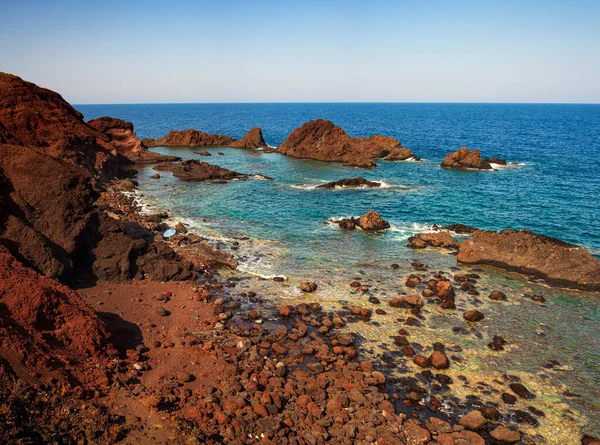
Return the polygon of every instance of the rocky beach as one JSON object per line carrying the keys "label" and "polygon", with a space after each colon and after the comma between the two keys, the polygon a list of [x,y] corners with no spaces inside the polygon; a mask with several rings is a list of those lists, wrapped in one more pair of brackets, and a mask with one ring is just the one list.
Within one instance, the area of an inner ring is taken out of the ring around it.
{"label": "rocky beach", "polygon": [[[171,131],[161,138],[138,138],[132,122],[105,116],[87,120],[58,94],[9,74],[0,73],[0,443],[362,444],[447,445],[511,444],[599,444],[600,362],[597,340],[584,341],[598,327],[589,307],[600,292],[600,262],[587,248],[528,230],[495,230],[471,227],[473,218],[402,232],[386,202],[356,194],[375,193],[401,207],[393,193],[410,194],[415,189],[403,184],[376,179],[390,165],[416,169],[431,166],[393,137],[378,135],[353,137],[330,120],[314,119],[294,129],[276,150],[268,146],[258,126],[240,138],[193,129]],[[305,221],[238,215],[244,222],[228,232],[217,224],[225,215],[198,216],[189,200],[214,202],[237,211],[259,209],[286,214],[275,193],[297,193]],[[448,150],[436,174],[511,174],[521,167],[510,159],[482,158],[479,150]],[[348,215],[309,220],[309,194],[319,193],[316,209],[349,193],[360,206],[348,208]],[[292,235],[301,225],[309,228],[315,239],[301,232],[294,243],[275,239],[268,225]],[[333,178],[299,184],[291,170],[304,179],[323,166],[331,169]],[[387,252],[375,243],[394,244]],[[362,169],[350,177],[347,167]]]}

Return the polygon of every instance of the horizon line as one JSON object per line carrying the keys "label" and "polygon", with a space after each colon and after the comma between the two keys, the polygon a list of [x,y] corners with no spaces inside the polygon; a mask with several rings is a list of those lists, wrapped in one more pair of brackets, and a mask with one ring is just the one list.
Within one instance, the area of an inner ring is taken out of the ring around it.
{"label": "horizon line", "polygon": [[600,102],[488,102],[456,101],[443,101],[439,102],[435,101],[272,101],[226,101],[222,102],[86,102],[72,103],[73,106],[84,105],[175,105],[243,105],[270,104],[274,105],[279,104],[442,104],[489,105],[600,105]]}

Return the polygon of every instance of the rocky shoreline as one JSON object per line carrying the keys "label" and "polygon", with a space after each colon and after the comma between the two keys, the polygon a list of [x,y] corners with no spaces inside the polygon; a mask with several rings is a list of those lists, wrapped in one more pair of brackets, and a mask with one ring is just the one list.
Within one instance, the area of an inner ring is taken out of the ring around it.
{"label": "rocky shoreline", "polygon": [[[325,443],[467,445],[538,442],[531,432],[546,414],[531,405],[526,411],[520,407],[539,395],[513,375],[486,388],[496,400],[492,403],[453,395],[452,368],[463,360],[461,346],[437,341],[426,345],[414,340],[434,309],[454,311],[468,334],[486,317],[472,300],[464,312],[459,298],[474,298],[482,293],[477,272],[430,271],[424,263],[413,262],[398,296],[388,299],[385,310],[370,285],[357,280],[347,283],[349,291],[365,297],[364,303],[329,309],[309,298],[295,304],[272,304],[257,291],[261,283],[218,268],[237,269],[237,260],[179,224],[174,235],[164,238],[166,214],[143,215],[134,199],[122,194],[137,187],[130,164],[168,162],[155,167],[186,180],[223,180],[241,177],[240,173],[196,161],[181,162],[146,150],[154,142],[138,140],[130,123],[107,117],[88,122],[58,95],[10,75],[0,74],[2,98],[0,117],[0,279],[0,440],[7,443],[114,443],[125,440],[142,443],[249,443],[316,444]],[[527,232],[472,232],[472,239],[459,243],[450,236],[415,236],[413,248],[446,247],[457,249],[460,263],[501,265],[530,273],[537,271],[554,283],[598,291],[598,263],[586,250]],[[415,156],[390,137],[351,138],[328,121],[312,121],[325,141],[332,135],[353,155],[332,158],[330,152],[322,158],[357,166],[372,166],[377,158],[407,159]],[[366,358],[361,332],[380,318],[401,328],[387,345],[401,361],[392,357]],[[222,135],[172,134],[169,143],[228,144]],[[374,211],[350,222],[366,231],[386,229],[390,225]],[[242,148],[259,148],[264,141],[259,128],[237,143]],[[486,347],[499,352],[511,341],[495,335]],[[510,246],[530,243],[536,251],[530,259]],[[320,282],[299,284],[305,295],[320,291]],[[569,279],[551,266],[559,260],[569,263]],[[497,302],[511,297],[496,289],[488,297]],[[572,442],[594,445],[599,441],[587,435]],[[293,156],[300,153],[289,142],[281,151]],[[290,284],[277,280],[268,282],[278,289]],[[310,137],[305,128],[292,138]]]}

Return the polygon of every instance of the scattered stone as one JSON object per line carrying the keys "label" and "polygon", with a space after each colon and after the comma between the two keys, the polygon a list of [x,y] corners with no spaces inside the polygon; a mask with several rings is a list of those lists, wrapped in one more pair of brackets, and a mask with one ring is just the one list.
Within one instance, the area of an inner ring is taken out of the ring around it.
{"label": "scattered stone", "polygon": [[482,427],[488,421],[479,410],[473,410],[465,415],[459,420],[459,424],[462,425],[471,430],[476,430]]}
{"label": "scattered stone", "polygon": [[492,300],[498,301],[501,300],[505,300],[507,299],[506,295],[502,292],[497,290],[495,290],[490,293],[489,298]]}
{"label": "scattered stone", "polygon": [[317,290],[318,286],[316,283],[312,282],[303,282],[300,284],[300,288],[302,292],[308,293],[313,292]]}
{"label": "scattered stone", "polygon": [[511,443],[518,442],[521,438],[520,432],[511,430],[503,426],[499,426],[489,433],[493,438],[500,442],[505,443]]}
{"label": "scattered stone", "polygon": [[463,315],[464,319],[471,322],[478,322],[484,319],[484,315],[480,312],[477,310],[468,310],[470,311],[466,311]]}

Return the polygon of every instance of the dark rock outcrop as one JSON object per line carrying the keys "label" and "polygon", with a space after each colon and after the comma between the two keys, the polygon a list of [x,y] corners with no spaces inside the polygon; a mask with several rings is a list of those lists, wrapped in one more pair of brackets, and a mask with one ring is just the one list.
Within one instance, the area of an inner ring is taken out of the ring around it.
{"label": "dark rock outcrop", "polygon": [[252,149],[264,148],[268,147],[263,137],[262,130],[258,127],[253,127],[243,138],[229,144],[228,146],[233,148]]}
{"label": "dark rock outcrop", "polygon": [[356,178],[347,178],[317,186],[317,188],[329,189],[338,188],[377,188],[381,186],[381,183],[367,180],[361,176]]}
{"label": "dark rock outcrop", "polygon": [[161,163],[154,166],[153,168],[158,171],[170,171],[175,176],[182,180],[191,181],[226,181],[236,178],[248,177],[247,175],[223,168],[216,165],[212,165],[198,160],[188,160],[180,163]]}
{"label": "dark rock outcrop", "polygon": [[349,166],[368,168],[375,166],[375,160],[382,158],[389,160],[400,160],[417,159],[410,150],[402,146],[398,140],[390,137],[375,135],[368,138],[363,137],[355,138],[350,136],[341,128],[336,126],[330,121],[319,119],[308,122],[294,130],[277,150],[286,155],[298,158],[313,159],[328,162],[340,162]]}
{"label": "dark rock outcrop", "polygon": [[194,129],[190,129],[186,130],[178,131],[173,130],[162,138],[158,139],[147,138],[142,141],[149,147],[158,147],[162,146],[167,147],[216,147],[229,146],[236,140],[228,136],[216,134],[210,134]]}
{"label": "dark rock outcrop", "polygon": [[149,151],[147,147],[137,136],[132,123],[115,118],[105,116],[92,120],[88,121],[88,124],[99,131],[106,136],[107,140],[104,144],[107,148],[116,151],[122,158],[120,159],[121,163],[130,163],[137,164],[176,161],[181,159],[178,157],[164,155]]}
{"label": "dark rock outcrop", "polygon": [[470,234],[478,230],[476,227],[470,226],[463,224],[452,224],[442,227],[446,230],[454,232],[460,234]]}
{"label": "dark rock outcrop", "polygon": [[544,279],[548,284],[590,291],[600,291],[600,262],[584,248],[525,230],[518,231],[508,230],[499,232],[479,231],[474,232],[472,239],[466,241],[461,244],[457,258],[459,262],[470,264],[485,264],[521,273]]}
{"label": "dark rock outcrop", "polygon": [[470,151],[465,146],[456,151],[447,155],[441,163],[442,168],[450,169],[469,170],[467,169],[492,170],[492,167],[489,161],[482,159],[479,149],[477,149]]}

